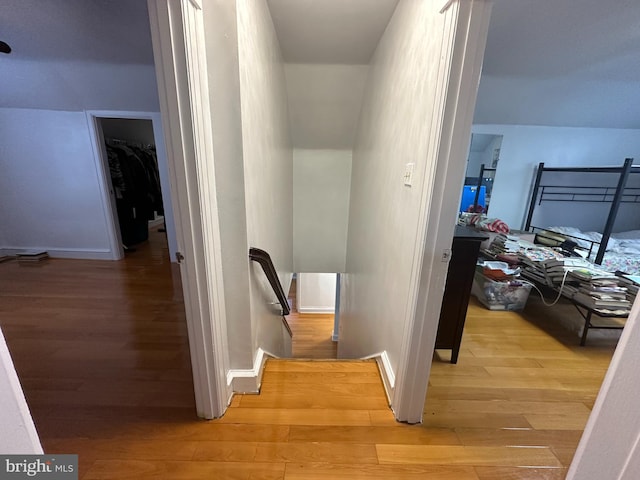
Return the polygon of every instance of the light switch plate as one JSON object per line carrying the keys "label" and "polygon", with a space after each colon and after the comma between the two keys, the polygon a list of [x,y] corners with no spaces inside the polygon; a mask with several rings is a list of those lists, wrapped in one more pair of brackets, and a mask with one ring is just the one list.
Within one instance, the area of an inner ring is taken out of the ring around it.
{"label": "light switch plate", "polygon": [[407,163],[405,167],[405,171],[403,179],[405,187],[406,186],[412,186],[414,163]]}

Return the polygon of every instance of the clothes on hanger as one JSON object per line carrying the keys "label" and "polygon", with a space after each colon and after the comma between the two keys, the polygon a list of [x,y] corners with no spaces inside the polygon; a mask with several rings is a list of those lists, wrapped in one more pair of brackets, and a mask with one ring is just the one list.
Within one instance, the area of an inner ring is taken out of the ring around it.
{"label": "clothes on hanger", "polygon": [[163,213],[162,200],[158,168],[155,147],[140,145],[112,139],[106,141],[108,163],[116,200],[118,218],[123,244],[129,246],[148,240],[148,221],[155,218],[154,212]]}

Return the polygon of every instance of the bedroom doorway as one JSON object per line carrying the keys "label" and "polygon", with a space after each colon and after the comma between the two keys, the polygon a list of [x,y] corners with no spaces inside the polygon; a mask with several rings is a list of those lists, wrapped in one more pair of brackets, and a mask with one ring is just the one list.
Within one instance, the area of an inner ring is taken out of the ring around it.
{"label": "bedroom doorway", "polygon": [[460,208],[461,213],[468,212],[488,214],[494,181],[500,158],[500,154],[503,137],[502,135],[472,133],[467,160],[467,164]]}
{"label": "bedroom doorway", "polygon": [[[123,258],[125,253],[147,237],[149,227],[157,227],[161,221],[167,238],[169,256],[172,262],[176,262],[177,246],[176,231],[173,216],[173,208],[169,183],[168,163],[164,142],[160,115],[156,113],[136,112],[111,112],[89,111],[87,117],[92,136],[96,167],[100,181],[100,186],[113,259],[117,260]],[[123,172],[115,164],[110,168],[109,155],[119,154],[127,156],[127,150],[141,170],[128,171],[128,179],[122,179]],[[119,177],[123,184],[114,185],[113,175]],[[146,178],[157,174],[157,178]],[[137,191],[132,196],[131,190]]]}

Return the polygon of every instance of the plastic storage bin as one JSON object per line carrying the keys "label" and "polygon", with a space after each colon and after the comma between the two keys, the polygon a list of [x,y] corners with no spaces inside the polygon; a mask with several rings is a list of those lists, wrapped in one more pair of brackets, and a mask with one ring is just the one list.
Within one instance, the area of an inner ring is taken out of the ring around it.
{"label": "plastic storage bin", "polygon": [[524,309],[531,289],[531,285],[515,280],[511,281],[494,281],[484,276],[481,271],[475,271],[474,280],[471,293],[485,306],[491,310],[499,310],[518,311]]}

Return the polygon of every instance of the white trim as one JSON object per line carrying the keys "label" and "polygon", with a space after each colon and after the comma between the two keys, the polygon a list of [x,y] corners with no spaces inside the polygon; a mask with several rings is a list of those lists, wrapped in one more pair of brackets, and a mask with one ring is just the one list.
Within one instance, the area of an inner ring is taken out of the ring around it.
{"label": "white trim", "polygon": [[439,12],[441,14],[445,13],[450,7],[455,0],[447,0],[446,4],[443,6]]}
{"label": "white trim", "polygon": [[182,17],[186,55],[187,77],[189,89],[192,131],[200,213],[202,241],[204,256],[201,260],[207,270],[205,274],[208,290],[206,295],[210,316],[203,323],[207,340],[207,346],[212,354],[210,378],[216,382],[218,408],[223,414],[228,404],[225,394],[229,357],[222,265],[221,238],[216,192],[215,168],[209,92],[207,60],[206,56],[203,11],[197,8],[188,0],[182,0]]}
{"label": "white trim", "polygon": [[275,356],[266,352],[262,348],[258,348],[254,361],[253,368],[249,369],[230,369],[227,374],[227,384],[232,387],[234,393],[259,393],[265,364],[267,359]]}
{"label": "white trim", "polygon": [[335,298],[334,321],[333,332],[332,337],[332,341],[337,342],[339,339],[340,310],[340,305],[341,283],[341,274],[336,272],[336,294]]}
{"label": "white trim", "polygon": [[412,423],[421,423],[426,394],[446,274],[447,263],[440,262],[442,251],[450,248],[454,228],[455,210],[463,178],[466,154],[475,104],[492,4],[486,0],[467,0],[452,3],[444,13],[446,21],[443,37],[440,71],[436,94],[442,103],[434,111],[429,157],[438,159],[423,179],[420,217],[426,221],[418,230],[411,279],[411,293],[407,301],[411,309],[404,333],[403,342],[397,373],[397,383],[392,400],[392,407],[397,420]]}
{"label": "white trim", "polygon": [[85,259],[98,260],[113,260],[112,255],[112,251],[108,249],[66,249],[46,247],[41,247],[2,247],[0,251],[7,255],[15,255],[25,251],[26,250],[42,250],[47,252],[51,258]]}
{"label": "white trim", "polygon": [[305,307],[298,307],[298,312],[305,314],[311,314],[315,313],[320,314],[331,314],[335,312],[335,308],[333,307],[310,306]]}
{"label": "white trim", "polygon": [[124,257],[115,203],[104,143],[104,136],[99,121],[103,118],[108,118],[138,120],[148,120],[152,122],[161,187],[163,206],[165,211],[166,231],[169,247],[169,255],[172,262],[176,261],[175,254],[177,250],[176,229],[173,219],[173,206],[170,183],[168,176],[168,158],[163,139],[161,116],[159,112],[87,110],[85,114],[92,139],[92,147],[99,183],[108,237],[114,261]]}
{"label": "white trim", "polygon": [[165,218],[163,216],[159,216],[154,219],[149,221],[148,224],[149,228],[153,228],[157,227],[161,225],[165,222]]}
{"label": "white trim", "polygon": [[566,476],[566,480],[627,480],[639,478],[637,468],[640,463],[638,444],[640,437],[640,418],[637,412],[637,400],[640,395],[640,384],[637,380],[637,366],[640,355],[638,348],[640,341],[640,296],[638,296],[633,305],[620,338],[579,444]]}
{"label": "white trim", "polygon": [[365,360],[374,359],[376,362],[381,376],[387,399],[390,405],[393,398],[395,389],[396,379],[395,374],[386,350],[385,351],[369,356],[362,358]]}
{"label": "white trim", "polygon": [[201,99],[207,94],[206,63],[199,63],[204,55],[203,49],[202,12],[193,10],[188,1],[174,0],[148,0],[148,4],[164,136],[169,159],[169,177],[174,207],[178,248],[184,254],[184,261],[180,264],[192,366],[197,414],[205,418],[216,418],[224,414],[232,396],[231,388],[225,383],[228,357],[224,303],[219,250],[219,227],[217,220],[215,193],[206,189],[213,186],[212,155],[208,156],[211,137],[207,122],[209,102]]}
{"label": "white trim", "polygon": [[94,164],[98,181],[102,206],[108,241],[110,246],[110,259],[115,260],[123,259],[124,255],[119,227],[117,220],[115,202],[111,180],[105,157],[106,155],[101,128],[98,122],[97,117],[86,110],[85,115],[90,135]]}
{"label": "white trim", "polygon": [[[0,412],[0,422],[7,433],[0,441],[0,444],[6,443],[7,448],[3,449],[2,453],[27,454],[44,454],[43,449],[36,429],[8,348],[1,330],[0,331],[0,381],[3,385],[2,397],[3,408]],[[31,451],[13,451],[11,450],[24,448],[27,443]]]}

